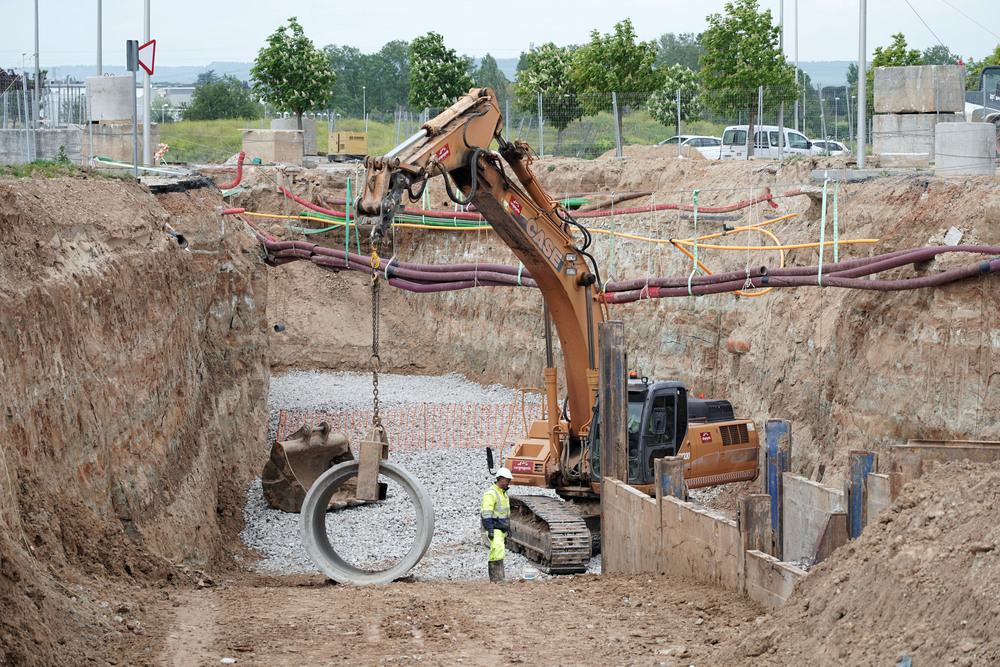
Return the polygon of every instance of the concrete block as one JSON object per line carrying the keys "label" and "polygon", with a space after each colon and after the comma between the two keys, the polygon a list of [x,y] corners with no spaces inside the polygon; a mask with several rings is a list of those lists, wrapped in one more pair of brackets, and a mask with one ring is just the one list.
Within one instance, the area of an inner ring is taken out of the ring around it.
{"label": "concrete block", "polygon": [[742,540],[736,523],[699,506],[679,500],[670,496],[665,496],[660,503],[660,534],[662,539],[660,549],[661,573],[680,576],[734,591],[739,590]]}
{"label": "concrete block", "polygon": [[879,155],[880,162],[880,166],[885,169],[927,169],[930,165],[932,153],[883,153]]}
{"label": "concrete block", "polygon": [[[873,153],[880,155],[891,154],[900,156],[913,155],[927,156],[927,161],[913,165],[916,166],[926,166],[934,152],[934,136],[938,120],[942,123],[954,123],[962,121],[962,116],[953,114],[935,114],[891,114],[877,115],[873,117],[872,136]],[[882,166],[890,166],[883,163]]]}
{"label": "concrete block", "polygon": [[812,563],[815,555],[814,550],[818,539],[824,529],[830,514],[844,509],[844,491],[827,487],[795,474],[783,473],[784,507],[783,534],[784,561]]}
{"label": "concrete block", "polygon": [[263,163],[280,163],[301,165],[303,157],[303,132],[296,130],[242,130],[242,149],[246,154],[245,158],[249,161],[258,157]]}
{"label": "concrete block", "polygon": [[746,568],[746,595],[770,611],[782,606],[791,595],[796,584],[807,576],[807,572],[801,569],[779,561],[770,555],[757,551],[747,551]]}
{"label": "concrete block", "polygon": [[602,482],[601,511],[602,573],[625,573],[662,572],[660,510],[655,500],[627,485],[605,477]]}
{"label": "concrete block", "polygon": [[[133,159],[133,127],[131,122],[92,124],[84,130],[82,138],[84,156],[89,159],[91,151],[91,139],[93,143],[93,156],[105,156],[117,161],[132,163]],[[159,124],[153,123],[151,127],[151,146],[154,154],[159,144]],[[140,122],[137,134],[138,138],[138,156],[141,164],[143,153],[143,130]]]}
{"label": "concrete block", "polygon": [[90,107],[90,118],[91,122],[106,121],[130,121],[133,117],[133,80],[131,75],[123,76],[95,76],[86,78],[86,86]]}
{"label": "concrete block", "polygon": [[835,550],[849,541],[848,530],[848,520],[847,513],[839,511],[828,515],[825,525],[813,549],[814,556],[811,560],[812,564],[817,564],[827,559]]}
{"label": "concrete block", "polygon": [[890,480],[887,474],[870,473],[867,477],[867,518],[869,522],[876,516],[879,511],[892,504],[890,489]]}
{"label": "concrete block", "polygon": [[941,176],[992,175],[996,173],[997,155],[997,127],[992,123],[973,123],[945,124],[937,124],[935,138],[935,174]]}
{"label": "concrete block", "polygon": [[927,65],[923,66],[891,67],[874,67],[874,104],[876,113],[890,113],[894,114],[947,112],[960,113],[964,110],[965,70],[963,65]]}
{"label": "concrete block", "polygon": [[[317,123],[315,119],[303,117],[302,121],[303,141],[303,154],[310,156],[317,155],[318,147]],[[289,118],[277,118],[271,120],[270,124],[271,130],[298,130],[297,120],[294,116]]]}
{"label": "concrete block", "polygon": [[[63,147],[66,157],[75,164],[83,164],[81,139],[82,135],[80,126],[71,126],[66,128],[46,129],[40,129],[34,132],[32,136],[37,145],[34,150],[38,158],[51,160],[57,158],[60,152],[60,147]],[[0,129],[0,164],[19,164],[27,162],[27,146],[25,142],[25,130]]]}

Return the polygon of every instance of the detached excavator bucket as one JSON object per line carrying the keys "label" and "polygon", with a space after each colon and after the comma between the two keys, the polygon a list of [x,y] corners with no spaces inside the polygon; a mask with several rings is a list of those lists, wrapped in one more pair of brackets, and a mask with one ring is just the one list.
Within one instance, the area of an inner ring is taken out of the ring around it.
{"label": "detached excavator bucket", "polygon": [[[272,507],[288,512],[299,512],[307,493],[318,477],[334,465],[354,459],[346,433],[331,433],[330,426],[324,421],[318,427],[304,426],[290,436],[288,440],[275,442],[262,472],[263,496]],[[355,476],[343,484],[330,500],[330,507],[335,509],[363,504],[356,496],[357,481]]]}

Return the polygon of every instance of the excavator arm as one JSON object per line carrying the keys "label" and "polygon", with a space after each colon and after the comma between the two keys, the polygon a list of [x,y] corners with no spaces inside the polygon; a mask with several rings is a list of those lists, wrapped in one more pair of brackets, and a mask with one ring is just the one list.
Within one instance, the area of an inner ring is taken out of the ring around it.
{"label": "excavator arm", "polygon": [[[502,135],[503,122],[492,89],[473,89],[440,115],[422,126],[420,131],[386,156],[366,159],[366,180],[356,205],[359,224],[371,224],[374,244],[386,234],[395,215],[402,209],[404,197],[416,201],[429,179],[441,174],[450,197],[461,205],[472,204],[528,270],[541,291],[549,315],[554,323],[563,353],[569,412],[568,433],[563,433],[555,393],[555,370],[550,357],[546,372],[549,412],[549,436],[556,462],[560,460],[563,439],[580,435],[581,429],[589,423],[596,398],[597,375],[595,350],[597,325],[604,318],[597,300],[599,277],[593,258],[586,253],[590,235],[540,186],[530,168],[531,160],[526,143],[506,141]],[[489,150],[495,141],[498,151]],[[505,164],[514,176],[507,175]]]}

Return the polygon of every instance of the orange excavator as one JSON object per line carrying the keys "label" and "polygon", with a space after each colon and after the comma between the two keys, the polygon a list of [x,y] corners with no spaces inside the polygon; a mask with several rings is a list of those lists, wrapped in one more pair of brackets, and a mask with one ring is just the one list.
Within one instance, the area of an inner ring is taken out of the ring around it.
{"label": "orange excavator", "polygon": [[[415,202],[430,178],[442,175],[449,196],[460,205],[473,204],[528,270],[544,298],[546,340],[545,414],[530,424],[526,437],[514,443],[504,463],[513,473],[513,484],[554,489],[561,499],[535,495],[512,497],[512,529],[508,544],[554,572],[583,572],[599,540],[600,443],[597,403],[598,375],[596,353],[597,326],[606,319],[598,265],[589,251],[591,233],[543,189],[532,172],[530,147],[522,141],[511,142],[502,137],[503,121],[492,89],[473,89],[386,156],[366,158],[366,180],[356,204],[359,225],[370,223],[375,244],[384,238],[406,198]],[[691,398],[682,382],[636,378],[628,382],[628,483],[649,494],[655,493],[653,461],[666,455],[686,458],[685,483],[692,488],[756,479],[758,468],[758,439],[754,421],[735,419],[730,401]],[[550,322],[554,324],[563,354],[565,401],[558,401]]]}

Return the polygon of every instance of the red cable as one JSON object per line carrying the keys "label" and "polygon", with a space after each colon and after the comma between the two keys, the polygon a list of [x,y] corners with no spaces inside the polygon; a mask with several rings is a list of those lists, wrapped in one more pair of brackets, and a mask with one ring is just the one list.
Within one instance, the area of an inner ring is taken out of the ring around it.
{"label": "red cable", "polygon": [[233,188],[237,186],[241,182],[242,176],[242,169],[245,156],[245,152],[241,151],[238,158],[237,167],[237,176],[235,181],[229,184],[223,185],[219,185],[218,187],[223,190]]}

